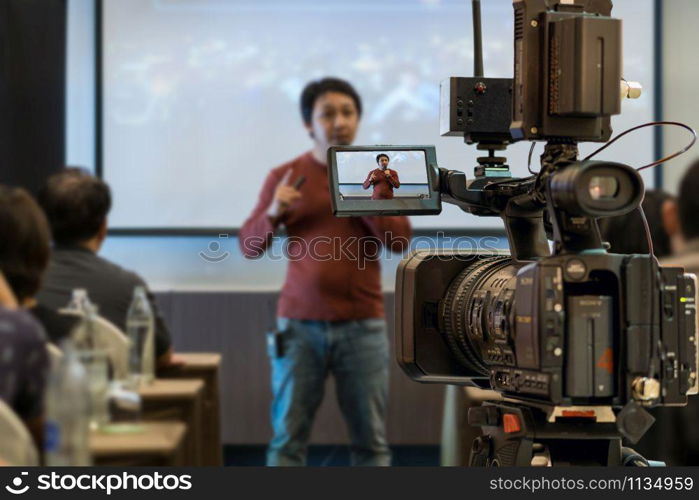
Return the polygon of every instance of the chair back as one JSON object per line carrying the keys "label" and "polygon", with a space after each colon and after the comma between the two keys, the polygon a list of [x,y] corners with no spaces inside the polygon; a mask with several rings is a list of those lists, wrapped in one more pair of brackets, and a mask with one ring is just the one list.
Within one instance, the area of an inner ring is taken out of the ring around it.
{"label": "chair back", "polygon": [[[117,380],[123,380],[128,374],[129,349],[130,345],[128,337],[115,325],[101,316],[95,317],[95,331],[99,347],[107,351],[110,362],[113,372],[113,378]],[[72,310],[66,309],[62,309],[58,311],[63,314],[80,317],[82,313]]]}
{"label": "chair back", "polygon": [[62,359],[63,357],[63,353],[59,347],[52,343],[47,343],[46,346],[50,362],[52,368],[55,368]]}
{"label": "chair back", "polygon": [[13,466],[39,466],[39,453],[33,440],[28,430],[22,421],[13,410],[4,401],[0,400],[0,458]]}

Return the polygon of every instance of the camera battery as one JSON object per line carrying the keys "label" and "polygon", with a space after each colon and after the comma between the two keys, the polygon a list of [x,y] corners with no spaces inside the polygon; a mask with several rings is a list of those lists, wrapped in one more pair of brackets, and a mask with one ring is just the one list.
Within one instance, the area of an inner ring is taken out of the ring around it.
{"label": "camera battery", "polygon": [[613,315],[613,299],[608,296],[570,296],[567,301],[568,321],[567,344],[566,383],[567,396],[572,398],[607,397],[613,395],[614,384]]}
{"label": "camera battery", "polygon": [[551,36],[549,51],[549,112],[553,115],[583,118],[606,117],[620,113],[619,84],[621,77],[621,41],[622,37],[621,20],[596,16],[573,16],[553,21],[550,26]]}

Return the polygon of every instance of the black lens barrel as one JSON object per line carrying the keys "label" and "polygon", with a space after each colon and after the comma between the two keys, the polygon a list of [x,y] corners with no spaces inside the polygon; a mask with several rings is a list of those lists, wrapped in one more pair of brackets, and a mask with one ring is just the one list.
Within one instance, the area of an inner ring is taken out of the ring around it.
{"label": "black lens barrel", "polygon": [[484,375],[489,375],[489,365],[514,363],[514,357],[508,345],[512,334],[510,318],[514,303],[514,291],[518,266],[513,265],[511,258],[499,256],[478,260],[459,274],[452,282],[440,305],[440,329],[455,358],[466,367]]}

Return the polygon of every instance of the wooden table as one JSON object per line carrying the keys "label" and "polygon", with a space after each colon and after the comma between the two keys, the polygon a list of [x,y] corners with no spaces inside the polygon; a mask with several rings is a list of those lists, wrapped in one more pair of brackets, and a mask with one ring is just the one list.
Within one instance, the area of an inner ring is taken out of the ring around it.
{"label": "wooden table", "polygon": [[222,356],[217,353],[179,353],[175,355],[185,362],[181,365],[170,366],[158,369],[158,377],[165,379],[201,379],[204,383],[204,387],[202,407],[202,428],[203,465],[210,466],[223,466],[221,434],[221,412],[219,376]]}
{"label": "wooden table", "polygon": [[188,431],[186,434],[184,447],[186,465],[202,465],[202,437],[201,412],[204,383],[200,380],[194,379],[156,379],[150,384],[142,386],[139,391],[142,401],[142,417],[144,421],[177,421],[185,423]]}
{"label": "wooden table", "polygon": [[90,437],[90,449],[95,465],[100,466],[181,466],[186,465],[184,445],[187,428],[183,422],[143,422],[137,425],[144,427],[141,432],[120,433],[100,431],[92,431]]}

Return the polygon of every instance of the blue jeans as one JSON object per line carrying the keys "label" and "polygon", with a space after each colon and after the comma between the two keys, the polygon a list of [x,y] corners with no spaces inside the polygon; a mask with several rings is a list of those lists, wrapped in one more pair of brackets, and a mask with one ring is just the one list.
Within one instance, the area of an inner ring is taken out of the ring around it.
{"label": "blue jeans", "polygon": [[274,435],[267,452],[267,466],[305,466],[307,446],[315,414],[323,399],[326,378],[331,372],[335,379],[337,399],[350,434],[352,465],[369,466],[390,466],[391,456],[385,437],[385,416],[388,388],[388,344],[385,320],[381,318],[339,322],[311,321],[278,318],[278,331],[282,332],[281,342],[283,349],[280,357],[273,342],[268,342],[272,373],[273,398],[271,416]]}

